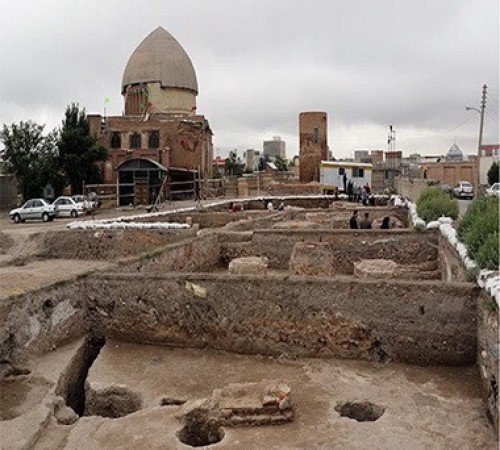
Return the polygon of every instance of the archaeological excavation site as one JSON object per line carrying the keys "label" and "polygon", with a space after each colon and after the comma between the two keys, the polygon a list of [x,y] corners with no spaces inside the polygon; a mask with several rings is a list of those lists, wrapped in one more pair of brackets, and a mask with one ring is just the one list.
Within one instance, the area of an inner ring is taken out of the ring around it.
{"label": "archaeological excavation site", "polygon": [[[357,208],[361,214],[368,212],[373,222],[373,230],[349,230],[349,220],[356,205],[322,196],[287,198],[284,211],[267,210],[269,200],[277,207],[281,198],[242,199],[238,211],[231,211],[229,203],[222,202],[202,207],[126,218],[116,222],[79,221],[77,227],[13,236],[0,231],[0,440],[2,449],[70,450],[127,449],[185,449],[196,447],[231,449],[493,449],[498,447],[498,353],[498,311],[494,299],[469,280],[460,256],[438,230],[414,230],[408,207],[385,204]],[[379,229],[384,217],[390,217],[391,230]],[[160,227],[167,222],[182,224],[176,228]]]}

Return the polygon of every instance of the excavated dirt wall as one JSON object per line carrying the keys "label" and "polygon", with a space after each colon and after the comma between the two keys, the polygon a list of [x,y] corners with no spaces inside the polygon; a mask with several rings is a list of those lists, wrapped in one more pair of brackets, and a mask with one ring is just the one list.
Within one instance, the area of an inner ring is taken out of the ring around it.
{"label": "excavated dirt wall", "polygon": [[450,244],[447,238],[440,234],[439,235],[439,266],[442,272],[442,279],[446,281],[465,281],[466,279],[467,270],[455,248]]}
{"label": "excavated dirt wall", "polygon": [[191,272],[210,271],[219,266],[220,254],[220,246],[218,240],[217,235],[209,232],[209,234],[192,239],[172,244],[168,246],[149,258],[143,258],[128,264],[124,264],[122,268],[123,272],[154,274],[161,274],[169,272]]}
{"label": "excavated dirt wall", "polygon": [[146,252],[167,244],[185,239],[196,235],[197,227],[189,229],[155,230],[75,230],[53,231],[35,235],[30,239],[42,241],[37,256],[44,258],[81,259],[86,260],[113,260]]}
{"label": "excavated dirt wall", "polygon": [[79,291],[88,292],[86,279],[82,277],[82,281],[61,283],[23,295],[0,299],[0,361],[8,361],[16,354],[34,352],[44,352],[77,338],[85,334],[87,321],[86,300],[83,295],[78,295]]}
{"label": "excavated dirt wall", "polygon": [[336,255],[334,263],[338,268],[337,272],[347,274],[353,274],[353,263],[363,259],[391,259],[400,264],[406,264],[419,263],[438,260],[438,238],[436,232],[415,233],[411,230],[370,230],[353,232],[349,230],[337,230],[333,232],[329,230],[320,229],[316,230],[255,230],[251,242],[228,242],[221,238],[221,259],[224,264],[237,257],[244,256],[266,256],[269,260],[269,268],[288,269],[292,253],[297,242],[317,242],[331,244],[329,248]]}
{"label": "excavated dirt wall", "polygon": [[440,282],[362,281],[350,278],[311,278],[281,276],[259,277],[199,274],[184,275],[176,274],[155,277],[109,274],[89,279],[91,295],[79,290],[76,294],[82,301],[87,300],[93,332],[99,332],[107,337],[136,342],[217,348],[235,352],[294,357],[333,357],[371,359],[378,361],[389,360],[421,364],[441,364],[458,365],[475,363],[476,357],[477,290],[470,284],[445,284]]}

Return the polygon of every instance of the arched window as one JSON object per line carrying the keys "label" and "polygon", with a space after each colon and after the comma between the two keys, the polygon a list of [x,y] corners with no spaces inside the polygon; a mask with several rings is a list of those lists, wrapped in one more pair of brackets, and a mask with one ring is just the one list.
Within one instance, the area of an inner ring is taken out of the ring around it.
{"label": "arched window", "polygon": [[110,144],[112,149],[117,149],[121,148],[121,136],[119,132],[113,132],[111,135]]}
{"label": "arched window", "polygon": [[141,134],[134,132],[134,133],[130,135],[130,148],[133,149],[141,148]]}
{"label": "arched window", "polygon": [[158,149],[160,146],[160,141],[159,132],[157,131],[151,131],[149,134],[149,142],[148,142],[150,150],[151,149]]}

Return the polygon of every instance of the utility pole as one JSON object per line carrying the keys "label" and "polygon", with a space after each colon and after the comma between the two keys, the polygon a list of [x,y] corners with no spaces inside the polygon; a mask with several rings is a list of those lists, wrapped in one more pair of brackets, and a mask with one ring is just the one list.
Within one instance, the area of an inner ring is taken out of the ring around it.
{"label": "utility pole", "polygon": [[480,113],[480,127],[479,136],[478,153],[478,157],[482,156],[481,155],[481,150],[483,134],[484,116],[486,105],[487,90],[487,86],[485,83],[483,86]]}
{"label": "utility pole", "polygon": [[474,110],[480,114],[480,122],[479,135],[477,155],[476,174],[476,183],[477,191],[476,195],[479,195],[480,185],[480,167],[481,149],[483,136],[484,120],[484,114],[486,106],[487,92],[487,85],[484,83],[482,91],[482,96],[481,100],[480,109],[474,107],[470,107],[466,106],[466,110]]}

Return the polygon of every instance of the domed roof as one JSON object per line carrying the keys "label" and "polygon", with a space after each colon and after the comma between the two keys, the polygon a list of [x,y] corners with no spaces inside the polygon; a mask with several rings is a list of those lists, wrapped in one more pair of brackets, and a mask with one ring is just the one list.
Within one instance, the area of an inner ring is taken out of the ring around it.
{"label": "domed roof", "polygon": [[463,160],[463,154],[459,147],[455,142],[450,148],[447,154],[446,155],[446,159],[449,160]]}
{"label": "domed roof", "polygon": [[175,38],[162,27],[158,27],[145,38],[134,51],[130,57],[124,72],[122,82],[122,93],[124,93],[126,85],[151,82],[160,82],[162,87],[168,87],[186,89],[190,90],[197,94],[198,90],[196,75],[193,65],[187,53]]}

